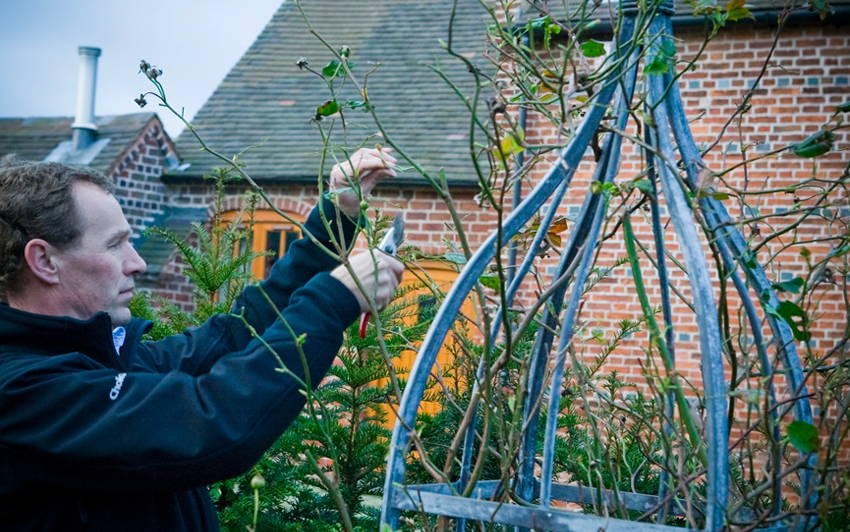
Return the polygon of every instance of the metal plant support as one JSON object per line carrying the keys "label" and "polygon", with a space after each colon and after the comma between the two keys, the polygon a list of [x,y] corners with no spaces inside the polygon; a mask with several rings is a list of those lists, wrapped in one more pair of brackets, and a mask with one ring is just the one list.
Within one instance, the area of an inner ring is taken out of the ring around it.
{"label": "metal plant support", "polygon": [[[497,251],[495,232],[465,265],[435,317],[409,376],[393,432],[384,489],[381,523],[397,530],[401,510],[453,517],[462,531],[466,519],[545,530],[683,530],[670,526],[560,511],[550,506],[552,500],[589,504],[601,493],[605,500],[614,494],[552,482],[557,413],[567,350],[570,344],[579,303],[608,206],[606,195],[588,191],[553,278],[553,293],[534,342],[523,414],[528,427],[524,436],[519,476],[513,489],[526,501],[537,501],[535,506],[504,504],[488,500],[500,487],[501,480],[477,481],[470,497],[460,497],[469,482],[475,423],[470,423],[464,443],[460,479],[452,484],[404,485],[405,467],[417,411],[437,355],[462,304]],[[704,166],[688,126],[674,71],[645,77],[648,113],[652,116],[644,150],[651,187],[660,186],[686,265],[699,332],[705,395],[707,483],[706,530],[720,530],[725,524],[729,485],[727,395],[720,330],[709,268],[686,192],[696,190],[698,174]],[[643,49],[652,57],[672,35],[673,2],[640,10],[635,0],[626,0],[620,5],[621,20],[610,59],[615,66],[597,92],[578,130],[546,175],[504,222],[501,245],[507,245],[545,205],[545,213],[527,254],[512,277],[505,296],[509,305],[528,272],[582,157],[610,106],[614,106],[615,130],[624,131]],[[778,305],[778,301],[764,270],[754,260],[743,238],[720,201],[708,195],[699,199],[697,207],[713,232],[722,260],[741,299],[758,352],[762,375],[769,378],[774,371],[766,351],[756,304]],[[791,329],[785,322],[767,313],[766,319],[791,388],[798,398],[793,409],[796,420],[812,423],[812,414]],[[650,206],[667,343],[672,358],[674,341],[658,196],[653,192]],[[593,179],[603,184],[612,183],[619,169],[622,135],[608,133]],[[643,511],[658,506],[667,484],[662,480],[659,496],[621,492],[617,494],[627,509]],[[548,393],[547,419],[538,420],[546,367],[553,367]],[[537,434],[541,425],[545,435],[540,478],[534,478]],[[803,471],[800,492],[806,506],[815,505],[809,472]],[[501,313],[497,313],[490,334],[490,346],[499,334]],[[476,374],[479,382],[485,371],[486,352]],[[770,427],[778,440],[778,424],[774,413]],[[676,150],[685,176],[673,163]],[[768,390],[770,404],[777,403],[772,388]],[[758,304],[750,297],[748,287],[758,294]],[[470,397],[478,398],[477,381]],[[672,396],[667,407],[672,414]],[[554,361],[549,358],[555,344]]]}

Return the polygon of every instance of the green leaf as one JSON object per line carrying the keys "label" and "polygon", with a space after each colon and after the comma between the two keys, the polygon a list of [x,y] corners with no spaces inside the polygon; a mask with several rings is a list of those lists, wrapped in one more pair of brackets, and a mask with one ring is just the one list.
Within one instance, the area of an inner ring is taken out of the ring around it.
{"label": "green leaf", "polygon": [[746,8],[738,8],[728,12],[728,20],[733,21],[741,20],[746,18],[755,19],[754,15]]}
{"label": "green leaf", "polygon": [[666,73],[668,70],[667,62],[657,56],[644,66],[644,73],[651,75],[658,75]]}
{"label": "green leaf", "polygon": [[334,59],[329,62],[323,67],[322,72],[323,76],[328,78],[332,78],[337,76],[340,70],[341,63]]}
{"label": "green leaf", "polygon": [[676,52],[675,42],[668,37],[664,37],[657,51],[644,67],[644,73],[652,75],[664,74],[669,70],[674,61]]}
{"label": "green leaf", "polygon": [[335,100],[330,100],[325,102],[316,109],[316,115],[322,117],[330,116],[338,112],[340,108],[339,103]]}
{"label": "green leaf", "polygon": [[633,183],[633,187],[637,189],[642,191],[647,194],[652,194],[652,185],[649,180],[645,179],[641,179]]}
{"label": "green leaf", "polygon": [[790,443],[801,452],[806,453],[815,452],[819,446],[819,437],[817,428],[813,425],[809,423],[801,421],[793,421],[788,426],[786,430]]}
{"label": "green leaf", "polygon": [[580,44],[581,51],[584,56],[590,58],[599,57],[605,55],[605,49],[604,44],[598,41],[591,39]]}
{"label": "green leaf", "polygon": [[792,150],[797,156],[807,158],[816,157],[824,154],[832,149],[835,138],[833,133],[828,130],[820,130],[801,142],[791,146]]}
{"label": "green leaf", "polygon": [[837,112],[850,112],[850,101],[849,101],[842,104],[837,107]]}
{"label": "green leaf", "polygon": [[688,2],[692,7],[694,15],[710,15],[716,13],[719,9],[713,0],[692,0]]}
{"label": "green leaf", "polygon": [[804,286],[805,282],[801,277],[796,277],[788,281],[773,283],[772,285],[775,290],[782,292],[787,292],[796,294]]}
{"label": "green leaf", "polygon": [[[343,68],[341,63],[337,60],[333,59],[324,66],[322,70],[322,75],[327,78],[344,77],[346,72],[345,68]],[[346,61],[346,64],[349,70],[354,67],[354,63],[350,61]]]}
{"label": "green leaf", "polygon": [[594,194],[599,194],[601,193],[603,189],[602,184],[600,181],[594,180],[595,181],[591,181],[589,188],[591,193]]}
{"label": "green leaf", "polygon": [[711,197],[716,200],[725,200],[729,198],[729,194],[724,192],[713,192],[712,194],[711,192]]}
{"label": "green leaf", "polygon": [[830,12],[830,8],[828,0],[810,0],[809,3],[812,9],[818,13],[821,20],[824,20]]}
{"label": "green leaf", "polygon": [[500,289],[500,284],[499,280],[497,276],[480,276],[479,280],[481,284],[488,288],[492,289],[498,292]]}
{"label": "green leaf", "polygon": [[795,303],[788,301],[782,301],[776,308],[768,304],[764,305],[765,311],[769,314],[786,322],[791,330],[795,339],[799,341],[807,341],[811,338],[811,333],[804,330],[804,328],[809,322],[804,310]]}
{"label": "green leaf", "polygon": [[731,0],[726,4],[725,8],[728,20],[735,21],[747,18],[754,18],[751,12],[745,6],[745,0]]}
{"label": "green leaf", "polygon": [[495,150],[497,155],[500,153],[507,157],[518,154],[523,151],[523,140],[524,135],[522,130],[518,130],[516,135],[511,132],[507,133],[501,140],[498,148]]}
{"label": "green leaf", "polygon": [[442,257],[443,259],[453,263],[461,265],[466,264],[467,261],[465,256],[461,253],[455,252],[445,253]]}

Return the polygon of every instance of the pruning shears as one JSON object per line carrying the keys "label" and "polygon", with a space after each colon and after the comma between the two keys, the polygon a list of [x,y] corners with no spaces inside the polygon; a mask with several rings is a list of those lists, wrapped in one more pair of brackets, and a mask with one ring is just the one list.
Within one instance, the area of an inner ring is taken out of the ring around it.
{"label": "pruning shears", "polygon": [[[378,249],[391,256],[395,256],[404,238],[404,220],[402,214],[398,213],[394,218],[391,227],[378,245]],[[359,336],[361,339],[365,338],[369,320],[371,316],[371,312],[367,312],[362,315],[359,327]]]}

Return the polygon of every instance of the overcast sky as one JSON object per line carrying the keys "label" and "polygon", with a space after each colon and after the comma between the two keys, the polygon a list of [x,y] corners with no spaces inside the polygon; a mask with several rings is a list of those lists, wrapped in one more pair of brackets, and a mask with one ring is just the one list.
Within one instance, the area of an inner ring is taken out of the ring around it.
{"label": "overcast sky", "polygon": [[[163,80],[171,103],[185,108],[186,115],[192,117],[270,19],[282,0],[146,0],[135,2],[124,0],[0,0],[0,117],[49,116],[74,116],[79,45],[102,48],[99,60],[95,113],[101,115],[140,112],[132,99],[152,87],[138,71],[139,60],[143,58],[163,69]],[[158,111],[170,135],[175,136],[181,128],[178,120],[153,107],[150,102],[144,110]]]}

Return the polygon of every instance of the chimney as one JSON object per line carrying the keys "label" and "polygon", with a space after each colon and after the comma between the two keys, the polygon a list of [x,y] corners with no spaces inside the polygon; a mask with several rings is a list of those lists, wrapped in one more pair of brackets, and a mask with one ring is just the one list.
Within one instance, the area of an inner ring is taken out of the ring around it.
{"label": "chimney", "polygon": [[101,53],[101,48],[80,46],[78,50],[80,59],[78,77],[76,112],[74,122],[71,126],[73,130],[72,142],[73,150],[78,151],[84,149],[92,143],[95,139],[97,128],[95,124],[95,93],[97,73],[97,60]]}

